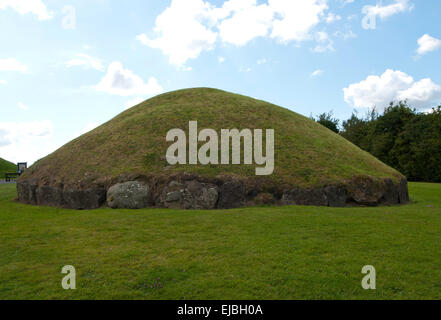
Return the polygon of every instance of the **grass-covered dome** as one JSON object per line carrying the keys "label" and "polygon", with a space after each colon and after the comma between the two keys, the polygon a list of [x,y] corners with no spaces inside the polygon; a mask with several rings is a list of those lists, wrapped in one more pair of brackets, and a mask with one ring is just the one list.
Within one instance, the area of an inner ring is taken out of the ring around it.
{"label": "grass-covered dome", "polygon": [[[276,202],[283,199],[285,190],[316,190],[330,186],[346,186],[347,203],[356,201],[351,190],[362,184],[366,188],[380,184],[385,191],[385,182],[398,187],[405,180],[401,174],[360,149],[348,141],[312,120],[287,109],[256,99],[215,89],[195,88],[166,93],[147,100],[125,111],[106,123],[68,143],[53,153],[35,163],[21,177],[19,183],[19,198],[26,202],[52,204],[53,200],[45,201],[46,196],[38,195],[38,190],[53,188],[61,189],[56,201],[63,202],[63,193],[99,189],[106,192],[112,184],[132,180],[143,180],[152,190],[172,180],[192,179],[216,185],[220,192],[225,181],[233,180],[248,185],[260,186],[254,193],[245,187],[246,199],[241,203],[247,203],[252,194],[270,193]],[[198,129],[211,128],[219,132],[223,129],[274,129],[274,170],[271,175],[258,178],[255,174],[256,165],[168,165],[165,155],[170,143],[165,138],[169,129],[178,128],[188,132],[189,121],[198,121]],[[154,195],[151,201],[151,205],[159,205],[159,195]],[[20,195],[20,183],[26,191]],[[397,204],[401,200],[397,192]]]}

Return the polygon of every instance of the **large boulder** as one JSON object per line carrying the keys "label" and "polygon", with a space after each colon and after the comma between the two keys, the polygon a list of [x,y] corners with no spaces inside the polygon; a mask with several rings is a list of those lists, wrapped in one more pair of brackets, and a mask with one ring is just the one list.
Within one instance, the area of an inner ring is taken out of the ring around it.
{"label": "large boulder", "polygon": [[128,181],[130,182],[119,183],[115,185],[111,186],[107,192],[107,203],[109,207],[114,208],[120,208],[135,209],[144,208],[148,207],[151,203],[151,198],[149,186],[145,184],[138,181]]}
{"label": "large boulder", "polygon": [[374,179],[367,177],[357,177],[348,183],[347,187],[348,193],[348,202],[358,205],[371,206],[384,205],[405,204],[409,202],[407,183],[406,178],[402,178],[397,182],[393,182],[391,178],[378,179]]}
{"label": "large boulder", "polygon": [[398,188],[399,203],[401,204],[405,204],[409,202],[410,201],[409,196],[407,184],[407,180],[406,178],[402,178],[400,182]]}
{"label": "large boulder", "polygon": [[31,204],[37,204],[37,200],[36,195],[37,184],[35,181],[29,180],[19,180],[17,183],[17,192],[18,198],[22,203]]}
{"label": "large boulder", "polygon": [[190,181],[181,182],[175,181],[171,181],[162,191],[159,200],[159,205],[168,208],[191,209],[212,209],[216,208],[218,197],[218,188],[216,185],[208,183],[203,183],[196,180],[192,180]]}
{"label": "large boulder", "polygon": [[225,209],[240,207],[244,206],[246,203],[246,190],[244,184],[240,181],[232,180],[234,181],[228,181],[223,184],[220,189],[220,194],[219,199],[218,208]]}
{"label": "large boulder", "polygon": [[308,189],[294,188],[295,189],[286,190],[282,197],[282,203],[288,205],[305,205],[324,206],[328,206],[328,200],[325,192],[323,188],[312,189]]}
{"label": "large boulder", "polygon": [[347,200],[347,191],[344,185],[331,185],[326,187],[325,186],[324,190],[327,200],[328,206],[333,207],[342,207],[346,206]]}
{"label": "large boulder", "polygon": [[[93,188],[84,190],[67,189],[62,191],[63,207],[68,208],[80,210],[87,209],[93,209],[101,207],[105,203],[106,199],[106,190],[102,188]],[[48,205],[54,206],[58,205],[55,203],[51,203]]]}
{"label": "large boulder", "polygon": [[376,206],[384,196],[388,187],[384,186],[388,184],[383,181],[375,180],[368,177],[358,177],[352,181],[347,185],[348,191],[348,195],[351,200],[357,204],[368,206]]}

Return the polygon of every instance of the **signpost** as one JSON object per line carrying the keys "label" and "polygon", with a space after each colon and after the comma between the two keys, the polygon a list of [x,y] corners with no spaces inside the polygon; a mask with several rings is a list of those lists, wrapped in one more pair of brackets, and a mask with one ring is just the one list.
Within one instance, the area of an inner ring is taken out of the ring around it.
{"label": "signpost", "polygon": [[27,168],[27,162],[20,162],[22,163],[17,163],[17,173],[19,173],[21,175]]}

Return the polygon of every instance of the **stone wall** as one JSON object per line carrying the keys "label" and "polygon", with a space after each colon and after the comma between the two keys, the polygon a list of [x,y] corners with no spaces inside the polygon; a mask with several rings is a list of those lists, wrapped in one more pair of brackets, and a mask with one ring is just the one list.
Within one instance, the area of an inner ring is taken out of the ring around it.
{"label": "stone wall", "polygon": [[134,209],[152,207],[158,207],[182,209],[226,209],[264,204],[285,205],[307,205],[336,207],[353,206],[369,206],[407,204],[409,200],[406,178],[395,184],[391,179],[378,180],[367,177],[359,177],[345,183],[336,185],[329,185],[317,188],[282,187],[278,188],[273,186],[266,189],[260,184],[238,179],[217,179],[208,180],[193,176],[184,175],[162,179],[149,179],[141,177],[128,181],[109,181],[101,186],[79,189],[58,186],[39,185],[38,181],[26,180],[18,180],[17,185],[18,200],[23,203],[38,205],[44,205],[75,209],[94,209],[106,205],[112,208],[127,208]]}

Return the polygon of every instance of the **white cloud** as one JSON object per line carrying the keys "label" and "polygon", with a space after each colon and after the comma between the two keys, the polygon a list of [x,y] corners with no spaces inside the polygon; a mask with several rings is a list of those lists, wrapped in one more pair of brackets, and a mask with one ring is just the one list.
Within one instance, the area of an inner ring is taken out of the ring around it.
{"label": "white cloud", "polygon": [[441,40],[435,38],[427,34],[425,34],[420,38],[419,38],[417,42],[419,46],[417,50],[418,55],[422,55],[429,52],[434,51],[440,48],[441,46]]}
{"label": "white cloud", "polygon": [[112,62],[109,66],[106,74],[101,80],[99,84],[95,87],[98,91],[102,91],[111,94],[124,96],[137,95],[154,95],[162,92],[163,88],[157,82],[156,78],[152,77],[145,83],[143,79],[129,70],[124,68],[120,62]]}
{"label": "white cloud", "polygon": [[144,101],[145,101],[145,98],[141,97],[136,97],[126,102],[124,106],[126,110],[127,109],[128,109],[134,106],[139,104]]}
{"label": "white cloud", "polygon": [[165,55],[169,56],[169,63],[177,65],[182,65],[189,59],[197,58],[202,51],[212,49],[217,37],[216,32],[211,31],[209,26],[206,25],[214,22],[211,10],[212,6],[208,3],[201,0],[172,0],[171,5],[164,10],[156,19],[154,31],[158,37],[151,39],[145,34],[138,35],[137,38],[142,43],[153,48],[160,49]]}
{"label": "white cloud", "polygon": [[40,0],[0,0],[0,9],[6,9],[9,7],[13,9],[22,15],[29,13],[35,14],[39,20],[48,20],[53,18],[54,13],[48,10],[45,4]]}
{"label": "white cloud", "polygon": [[348,39],[353,38],[357,38],[357,36],[352,30],[348,30],[343,32],[341,31],[336,31],[334,34],[334,36],[338,37],[340,36],[344,38],[345,40]]}
{"label": "white cloud", "polygon": [[384,107],[393,101],[395,102],[407,99],[410,104],[418,108],[426,108],[431,106],[436,103],[436,99],[441,98],[441,86],[437,85],[430,79],[424,79],[417,81],[412,77],[403,72],[388,69],[380,76],[371,75],[361,82],[352,84],[343,89],[344,93],[344,98],[347,103],[357,107],[374,107],[372,106]]}
{"label": "white cloud", "polygon": [[349,31],[343,34],[344,39],[356,38],[358,36],[351,30],[349,30]]}
{"label": "white cloud", "polygon": [[[218,38],[223,43],[232,44],[241,47],[257,37],[264,37],[276,39],[280,42],[285,43],[292,41],[303,41],[311,38],[311,29],[319,23],[322,18],[326,21],[327,0],[305,0],[301,1],[269,0],[265,3],[258,4],[257,0],[233,0],[225,1],[221,7],[217,7],[204,0],[172,0],[171,5],[157,17],[154,29],[155,37],[151,38],[145,33],[141,34],[136,37],[141,43],[152,48],[160,49],[168,57],[171,64],[182,65],[190,59],[195,59],[203,52],[214,48]],[[341,17],[330,14],[327,21],[337,20]]]}
{"label": "white cloud", "polygon": [[340,0],[341,3],[342,1],[342,6],[345,6],[346,5],[354,2],[354,0]]}
{"label": "white cloud", "polygon": [[282,42],[297,41],[302,41],[310,38],[310,33],[311,28],[318,24],[325,11],[328,7],[325,0],[309,0],[297,1],[275,0],[268,0],[268,3],[257,4],[257,0],[231,0],[224,3],[222,8],[228,12],[227,16],[232,15],[223,20],[218,26],[221,39],[224,42],[239,45],[244,45],[254,38],[268,36],[277,39]]}
{"label": "white cloud", "polygon": [[315,47],[312,50],[317,53],[321,53],[329,51],[334,51],[333,42],[333,41],[326,32],[322,31],[321,32],[317,32],[315,35],[315,39],[317,43]]}
{"label": "white cloud", "polygon": [[0,59],[0,71],[8,71],[27,72],[27,66],[16,59],[14,58],[9,58],[5,59]]}
{"label": "white cloud", "polygon": [[341,20],[341,16],[337,15],[336,15],[333,13],[329,13],[326,18],[326,22],[329,23],[331,23]]}
{"label": "white cloud", "polygon": [[408,101],[417,106],[422,107],[426,106],[431,102],[435,102],[436,99],[441,98],[441,86],[436,84],[429,78],[426,78],[414,83],[410,88],[409,88],[400,92],[399,93],[397,98],[400,100],[408,99]]}
{"label": "white cloud", "polygon": [[312,77],[316,77],[322,74],[323,72],[323,70],[319,69],[317,70],[316,70],[313,72],[312,72],[310,76]]}
{"label": "white cloud", "polygon": [[386,5],[377,4],[377,6],[367,5],[362,8],[362,12],[367,16],[374,17],[378,17],[384,19],[388,17],[405,11],[409,11],[413,10],[414,6],[408,2],[410,0],[393,0],[393,3]]}
{"label": "white cloud", "polygon": [[141,35],[137,35],[136,38],[139,41],[144,45],[148,46],[149,45],[149,41],[150,41],[146,34],[139,34]]}
{"label": "white cloud", "polygon": [[284,0],[269,0],[269,4],[276,14],[276,16],[280,16],[282,19],[275,18],[272,30],[271,37],[276,38],[284,42],[295,40],[296,41],[302,41],[310,38],[310,30],[319,23],[320,17],[324,15],[324,11],[328,8],[327,1],[323,0],[286,1]]}
{"label": "white cloud", "polygon": [[4,85],[8,83],[7,82],[6,80],[0,80],[0,85]]}
{"label": "white cloud", "polygon": [[273,16],[274,14],[271,8],[266,4],[257,5],[257,0],[231,0],[226,2],[225,1],[223,8],[227,10],[227,12],[233,12],[232,16],[225,19],[218,25],[220,38],[223,42],[239,46],[243,46],[256,37],[262,37],[267,35],[273,21]]}
{"label": "white cloud", "polygon": [[100,71],[104,71],[105,69],[104,65],[102,64],[101,60],[98,59],[82,53],[76,55],[77,57],[66,62],[65,64],[68,68],[76,66],[81,66],[85,69],[94,69]]}
{"label": "white cloud", "polygon": [[226,59],[223,57],[218,57],[218,62],[221,63],[225,62]]}
{"label": "white cloud", "polygon": [[53,130],[53,124],[47,120],[45,121],[21,122],[6,122],[0,123],[0,157],[15,162],[27,162],[30,164],[52,152],[56,149],[56,145],[52,142]]}
{"label": "white cloud", "polygon": [[29,110],[29,107],[25,105],[20,101],[19,103],[18,101],[18,106],[21,110],[25,110],[25,111]]}
{"label": "white cloud", "polygon": [[247,73],[252,71],[252,69],[248,67],[244,67],[242,65],[239,69],[239,72],[245,72]]}
{"label": "white cloud", "polygon": [[267,63],[267,59],[265,58],[261,58],[263,59],[259,59],[256,61],[258,65],[261,65]]}

